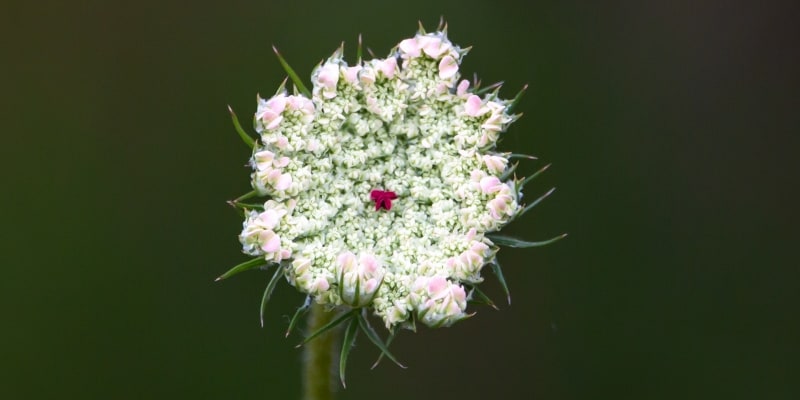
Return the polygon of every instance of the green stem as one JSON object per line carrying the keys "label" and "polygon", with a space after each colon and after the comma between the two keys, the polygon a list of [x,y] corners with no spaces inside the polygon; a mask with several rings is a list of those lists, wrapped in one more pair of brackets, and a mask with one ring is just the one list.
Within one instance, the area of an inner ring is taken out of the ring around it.
{"label": "green stem", "polygon": [[[334,396],[334,387],[335,377],[334,370],[335,362],[334,358],[336,341],[340,329],[334,329],[325,333],[305,344],[303,372],[303,400],[332,400]],[[335,317],[335,313],[326,311],[324,306],[314,303],[311,307],[308,317],[308,332],[314,332],[327,324]]]}

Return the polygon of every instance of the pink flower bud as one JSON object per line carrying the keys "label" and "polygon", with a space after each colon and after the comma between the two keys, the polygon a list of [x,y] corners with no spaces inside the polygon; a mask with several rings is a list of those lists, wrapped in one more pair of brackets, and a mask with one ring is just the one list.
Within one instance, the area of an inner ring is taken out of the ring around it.
{"label": "pink flower bud", "polygon": [[361,307],[370,303],[378,289],[383,278],[384,271],[375,257],[369,254],[362,254],[357,261],[353,252],[346,251],[337,257],[337,265],[339,280],[339,295],[343,302],[355,307]]}

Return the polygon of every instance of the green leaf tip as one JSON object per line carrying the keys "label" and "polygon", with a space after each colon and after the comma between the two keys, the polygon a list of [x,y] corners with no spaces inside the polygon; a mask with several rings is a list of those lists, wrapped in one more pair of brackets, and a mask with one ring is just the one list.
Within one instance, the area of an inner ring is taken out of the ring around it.
{"label": "green leaf tip", "polygon": [[234,127],[237,132],[246,145],[248,145],[251,149],[255,147],[255,142],[253,138],[248,135],[243,129],[235,113],[230,105],[228,105],[228,109],[231,116]]}
{"label": "green leaf tip", "polygon": [[548,169],[552,164],[548,164],[543,167],[530,176],[521,181],[519,187],[521,191],[527,183],[528,183],[537,177]]}
{"label": "green leaf tip", "polygon": [[279,86],[275,93],[276,96],[280,94],[285,93],[286,89],[286,84],[289,78],[288,76],[284,78],[284,79]]}
{"label": "green leaf tip", "polygon": [[245,210],[263,210],[264,208],[263,204],[255,203],[244,203],[233,201],[228,201],[227,203],[231,206],[238,209]]}
{"label": "green leaf tip", "polygon": [[251,191],[246,193],[238,197],[231,202],[238,202],[249,199],[253,197],[258,196],[258,192],[257,190],[253,190]]}
{"label": "green leaf tip", "polygon": [[362,47],[363,43],[362,42],[362,36],[360,33],[358,36],[357,55],[357,65],[360,65],[362,62],[362,53],[363,55]]}
{"label": "green leaf tip", "polygon": [[[392,327],[386,341],[386,347],[390,346],[395,337],[396,333],[396,328]],[[375,362],[371,367],[370,369],[373,369],[377,367],[384,357],[384,353],[381,352],[381,354],[379,354],[378,358]]]}
{"label": "green leaf tip", "polygon": [[471,286],[470,295],[472,301],[478,303],[487,305],[496,310],[500,310],[491,299],[483,292],[476,286]]}
{"label": "green leaf tip", "polygon": [[526,241],[508,236],[502,235],[486,235],[491,241],[498,245],[507,247],[518,248],[522,248],[541,247],[553,243],[566,237],[566,233],[550,239],[542,241]]}
{"label": "green leaf tip", "polygon": [[418,34],[424,35],[427,33],[421,21],[422,20],[418,20]]}
{"label": "green leaf tip", "polygon": [[268,302],[278,282],[280,277],[283,273],[284,266],[279,265],[276,269],[263,294],[260,307],[260,319],[261,327],[264,328],[264,313]]}
{"label": "green leaf tip", "polygon": [[525,154],[517,153],[512,153],[507,156],[508,159],[522,158],[532,160],[537,160],[537,157]]}
{"label": "green leaf tip", "polygon": [[520,217],[532,209],[540,203],[554,192],[556,188],[554,187],[528,205],[514,216],[513,218],[515,219]]}
{"label": "green leaf tip", "polygon": [[524,94],[527,90],[529,86],[528,84],[525,84],[517,94],[511,102],[506,111],[507,113],[511,113],[513,110],[518,104]]}
{"label": "green leaf tip", "polygon": [[499,178],[499,180],[505,182],[514,172],[517,168],[519,164],[518,162],[512,165],[505,170]]}
{"label": "green leaf tip", "polygon": [[354,318],[355,314],[357,314],[357,310],[352,310],[343,313],[311,334],[302,341],[294,347],[298,348],[302,346],[322,334],[332,329],[345,321],[349,318]]}
{"label": "green leaf tip", "polygon": [[235,266],[220,276],[215,279],[215,282],[226,279],[241,272],[249,270],[267,264],[267,261],[264,259],[259,257],[259,258],[252,259],[241,263]]}
{"label": "green leaf tip", "polygon": [[250,203],[242,203],[242,201],[258,196],[259,194],[257,190],[253,190],[240,196],[233,200],[225,202],[232,207],[240,211],[248,209],[263,209],[263,204],[261,203],[256,204]]}
{"label": "green leaf tip", "polygon": [[332,54],[327,58],[329,59],[343,59],[344,55],[345,41],[340,42],[340,46],[336,48]]}
{"label": "green leaf tip", "polygon": [[304,95],[309,98],[311,97],[311,93],[308,89],[303,83],[297,74],[283,57],[274,44],[272,47],[281,65],[284,69],[287,74],[294,84],[300,91]]}
{"label": "green leaf tip", "polygon": [[339,375],[343,388],[346,388],[345,375],[347,360],[350,352],[354,345],[357,334],[358,323],[355,319],[351,319],[345,332],[342,345],[339,362]]}
{"label": "green leaf tip", "polygon": [[288,337],[294,329],[296,325],[299,321],[300,317],[307,312],[310,307],[312,300],[310,296],[307,296],[304,304],[299,307],[290,321],[289,325],[285,334],[285,337],[289,338]]}
{"label": "green leaf tip", "polygon": [[[474,94],[478,95],[482,95],[489,92],[494,92],[495,97],[498,90],[499,91],[502,86],[504,83],[504,81],[499,81],[484,88],[480,89],[474,91]],[[474,88],[477,89],[477,87]]]}
{"label": "green leaf tip", "polygon": [[375,331],[371,326],[364,316],[359,313],[356,313],[356,318],[358,318],[359,325],[364,332],[373,344],[380,349],[382,353],[400,367],[405,369],[408,368],[398,361],[389,351],[387,346],[383,342]]}
{"label": "green leaf tip", "polygon": [[491,267],[497,278],[503,290],[507,297],[507,301],[509,306],[511,303],[511,299],[510,292],[500,265],[496,257],[491,263]]}

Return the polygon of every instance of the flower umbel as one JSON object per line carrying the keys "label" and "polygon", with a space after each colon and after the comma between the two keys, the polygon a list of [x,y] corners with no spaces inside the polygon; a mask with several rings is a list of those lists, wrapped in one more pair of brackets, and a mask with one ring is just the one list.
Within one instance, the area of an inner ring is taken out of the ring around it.
{"label": "flower umbel", "polygon": [[[531,247],[557,241],[527,242],[495,233],[538,203],[541,198],[525,207],[521,203],[522,189],[530,179],[516,179],[510,159],[533,157],[496,151],[497,140],[518,117],[510,112],[516,102],[499,98],[499,85],[488,91],[460,78],[460,64],[467,51],[449,41],[445,30],[432,33],[421,32],[401,42],[384,58],[361,61],[350,67],[340,48],[312,72],[312,91],[288,95],[282,86],[276,95],[266,100],[259,97],[254,123],[257,134],[250,163],[253,191],[231,203],[246,212],[240,239],[245,253],[260,257],[234,268],[235,272],[261,265],[277,264],[281,276],[316,303],[347,311],[349,317],[375,342],[365,316],[370,313],[380,318],[392,333],[397,326],[414,328],[416,320],[432,327],[448,326],[471,315],[466,312],[468,300],[486,300],[476,286],[483,281],[482,268],[490,264],[507,292],[496,256],[500,246]],[[279,54],[279,58],[301,92],[305,88]],[[260,195],[270,198],[265,203],[245,204],[243,200]]]}

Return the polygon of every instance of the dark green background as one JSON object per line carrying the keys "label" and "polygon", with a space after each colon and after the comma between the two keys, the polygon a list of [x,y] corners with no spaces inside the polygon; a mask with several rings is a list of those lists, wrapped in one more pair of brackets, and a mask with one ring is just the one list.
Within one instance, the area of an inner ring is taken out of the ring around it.
{"label": "dark green background", "polygon": [[[376,349],[361,341],[352,356],[344,399],[474,399],[515,398],[564,399],[800,398],[798,298],[797,225],[798,81],[796,7],[724,2],[442,2],[405,0],[392,2],[255,1],[169,2],[42,1],[3,5],[0,11],[2,146],[2,215],[0,363],[0,397],[7,399],[53,398],[108,399],[279,399],[299,396],[299,336],[283,339],[287,316],[303,298],[287,285],[280,285],[266,315],[267,328],[258,327],[258,302],[269,275],[255,271],[218,284],[212,279],[244,258],[236,238],[242,221],[224,202],[248,190],[247,150],[233,132],[225,106],[230,103],[246,121],[255,110],[255,93],[272,94],[284,76],[269,47],[275,43],[302,76],[346,39],[352,58],[358,33],[379,56],[415,31],[418,18],[430,28],[444,15],[455,43],[475,46],[461,68],[490,82],[505,80],[507,98],[526,82],[531,88],[519,108],[526,116],[507,133],[501,149],[536,154],[541,160],[521,167],[526,174],[551,161],[554,166],[527,193],[531,197],[556,185],[556,194],[509,230],[523,238],[542,239],[567,231],[571,237],[548,248],[500,252],[514,302],[498,312],[481,308],[476,317],[451,328],[401,335],[393,349],[410,368],[404,371],[387,362],[370,372]],[[489,273],[486,291],[500,300],[501,290]]]}

